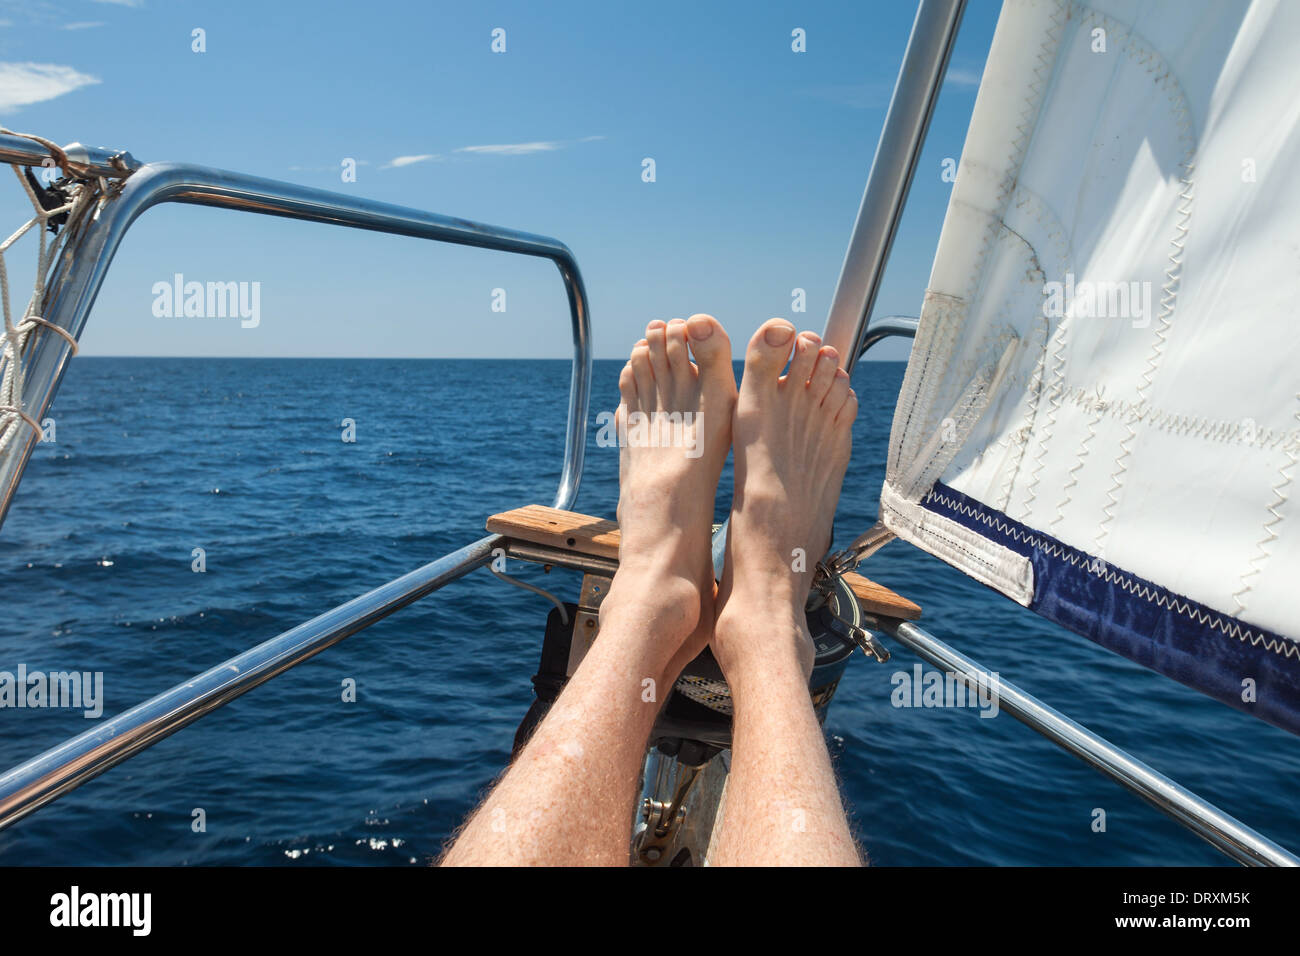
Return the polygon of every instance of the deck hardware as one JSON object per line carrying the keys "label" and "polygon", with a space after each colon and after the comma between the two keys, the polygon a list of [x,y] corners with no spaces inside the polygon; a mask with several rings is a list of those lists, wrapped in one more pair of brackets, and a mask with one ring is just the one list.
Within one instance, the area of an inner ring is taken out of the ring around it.
{"label": "deck hardware", "polygon": [[661,860],[665,851],[686,819],[685,801],[707,762],[699,764],[680,764],[678,781],[671,801],[667,803],[647,797],[642,803],[642,814],[646,826],[637,839],[634,850],[641,859],[648,863],[654,864]]}
{"label": "deck hardware", "polygon": [[862,650],[865,655],[872,658],[881,663],[887,662],[890,658],[890,652],[866,629],[842,617],[833,609],[828,608],[828,612],[834,619],[845,627],[848,633],[848,637]]}

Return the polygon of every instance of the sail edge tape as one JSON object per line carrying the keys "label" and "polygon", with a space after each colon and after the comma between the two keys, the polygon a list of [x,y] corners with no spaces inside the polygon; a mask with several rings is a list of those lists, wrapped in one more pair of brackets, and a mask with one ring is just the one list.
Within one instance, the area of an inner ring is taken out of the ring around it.
{"label": "sail edge tape", "polygon": [[1300,221],[1300,178],[1292,173],[1300,147],[1300,5],[1261,0],[1226,5],[1209,0],[1007,0],[1002,9],[964,145],[894,417],[881,502],[881,519],[890,530],[1026,607],[1159,672],[1287,730],[1300,734],[1300,459],[1300,338],[1293,329],[1300,277],[1294,263],[1294,223]]}

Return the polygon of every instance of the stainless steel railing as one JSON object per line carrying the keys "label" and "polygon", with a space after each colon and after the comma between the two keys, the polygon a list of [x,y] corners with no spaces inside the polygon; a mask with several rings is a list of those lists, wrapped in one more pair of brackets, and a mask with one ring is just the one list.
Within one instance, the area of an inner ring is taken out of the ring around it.
{"label": "stainless steel railing", "polygon": [[867,325],[857,358],[863,355],[878,343],[889,337],[901,337],[914,338],[919,320],[915,317],[905,316],[874,317]]}
{"label": "stainless steel railing", "polygon": [[[555,499],[556,507],[568,508],[575,499],[583,465],[591,370],[590,323],[585,289],[573,253],[559,240],[331,192],[194,165],[163,163],[136,167],[119,193],[89,224],[75,255],[65,255],[50,279],[44,318],[78,338],[123,236],[139,216],[157,204],[175,202],[227,208],[547,258],[559,268],[569,302],[574,350],[563,466]],[[33,420],[41,421],[54,397],[71,353],[69,344],[61,335],[42,329],[33,333],[26,351],[24,409]],[[0,525],[3,520],[37,438],[30,432],[0,453]],[[39,164],[49,154],[37,143],[0,133],[0,161]],[[110,150],[76,152],[92,164],[106,164]]]}
{"label": "stainless steel railing", "polygon": [[830,308],[822,340],[837,349],[849,373],[864,349],[863,341],[922,148],[964,12],[966,0],[921,0],[909,39]]}
{"label": "stainless steel railing", "polygon": [[1245,825],[1187,789],[1011,683],[995,676],[982,666],[911,622],[881,621],[882,629],[924,660],[947,673],[965,676],[970,687],[986,687],[997,694],[998,707],[1120,784],[1233,859],[1246,865],[1300,866],[1299,857]]}
{"label": "stainless steel railing", "polygon": [[[969,687],[989,687],[997,691],[999,708],[1117,782],[1239,863],[1249,865],[1300,866],[1300,858],[1164,775],[1009,682],[994,676],[987,668],[964,655],[914,623],[881,619],[878,623],[881,630],[945,673],[964,676]],[[863,352],[890,336],[914,337],[916,320],[890,316],[869,322],[863,338]]]}
{"label": "stainless steel railing", "polygon": [[[838,349],[849,372],[865,351],[888,336],[915,336],[918,320],[899,316],[877,317],[868,322],[960,24],[966,0],[921,0],[868,180],[822,339]],[[1000,705],[1022,722],[1124,786],[1238,862],[1259,865],[1300,865],[1300,858],[1008,682],[998,682]],[[881,621],[881,628],[934,666],[975,679],[991,680],[988,670],[912,623]]]}
{"label": "stainless steel railing", "polygon": [[[10,824],[239,695],[400,608],[487,562],[502,539],[493,534],[294,628],[26,762],[0,777],[0,829]],[[964,6],[964,0],[922,0],[824,336],[842,352],[850,369],[862,353],[887,336],[914,336],[916,320],[890,316],[867,322]],[[163,166],[148,188],[135,213],[119,225],[115,240],[103,247],[110,257],[128,224],[152,203],[164,201],[197,202],[548,256],[557,262],[568,288],[574,327],[575,356],[564,469],[555,506],[570,507],[581,473],[591,363],[588,321],[581,279],[567,249],[555,241],[400,209],[352,201],[326,193],[194,167]],[[1299,865],[1300,859],[1158,772],[1007,682],[997,681],[1001,705],[1016,718],[1118,782],[1231,857],[1247,864]],[[911,623],[882,621],[880,628],[936,667],[977,680],[992,680],[988,670]],[[103,275],[83,277],[72,316],[78,333]],[[60,357],[45,401],[46,405],[63,371]],[[5,160],[12,145],[0,136],[0,160]]]}
{"label": "stainless steel railing", "polygon": [[[574,349],[563,464],[553,505],[567,509],[575,502],[583,467],[592,364],[590,322],[585,287],[571,251],[557,240],[309,188],[197,166],[174,164],[139,165],[130,159],[132,171],[121,192],[91,223],[75,257],[66,257],[50,280],[45,318],[78,337],[124,233],[144,211],[165,201],[215,206],[550,258],[558,267],[568,296]],[[501,537],[490,535],[258,645],[6,772],[0,779],[0,829],[11,824],[213,710],[341,640],[488,562]],[[39,421],[50,405],[67,364],[69,346],[61,336],[41,330],[34,334],[26,352],[27,384],[24,406],[30,416]],[[0,522],[8,507],[35,441],[12,444],[0,462]],[[0,134],[0,161],[38,165],[48,154],[32,141]],[[99,173],[113,168],[113,151],[76,149],[68,157]]]}
{"label": "stainless steel railing", "polygon": [[0,829],[11,824],[257,686],[487,562],[500,538],[493,534],[381,586],[250,649],[162,693],[29,760],[0,776]]}

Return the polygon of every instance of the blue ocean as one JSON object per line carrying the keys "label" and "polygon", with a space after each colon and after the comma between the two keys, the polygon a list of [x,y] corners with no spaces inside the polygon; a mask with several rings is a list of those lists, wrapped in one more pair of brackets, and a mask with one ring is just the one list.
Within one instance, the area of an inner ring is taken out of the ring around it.
{"label": "blue ocean", "polygon": [[[38,446],[0,537],[0,669],[102,671],[104,717],[111,716],[271,636],[482,536],[487,515],[553,497],[561,461],[569,365],[562,361],[136,359],[74,359],[53,407],[57,440]],[[136,865],[411,865],[432,858],[507,763],[514,729],[529,706],[548,604],[479,570],[246,695],[0,833],[0,864]],[[919,661],[893,644],[885,666],[858,655],[841,684],[824,728],[861,840],[875,863],[889,865],[1227,864],[1217,851],[1005,714],[985,720],[974,709],[893,707],[891,675]],[[909,545],[894,541],[867,563],[865,573],[923,605],[927,629],[1284,845],[1300,848],[1300,817],[1294,811],[1300,741],[1051,625]],[[837,522],[838,545],[873,523],[902,363],[864,363],[854,375],[862,409]],[[94,725],[79,709],[0,709],[0,769],[8,768]],[[591,441],[577,510],[612,517],[617,499],[617,452]],[[572,601],[579,576],[515,563],[513,572]],[[592,415],[615,404],[619,361],[596,362]],[[720,518],[730,504],[729,468],[717,503]],[[342,441],[344,418],[355,422],[355,443]],[[356,701],[343,699],[347,680],[355,681]],[[193,571],[201,547],[205,571]]]}

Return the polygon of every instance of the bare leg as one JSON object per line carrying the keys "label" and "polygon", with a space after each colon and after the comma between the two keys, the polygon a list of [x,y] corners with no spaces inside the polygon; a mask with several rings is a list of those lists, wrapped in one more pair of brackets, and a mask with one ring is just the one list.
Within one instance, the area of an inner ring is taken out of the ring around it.
{"label": "bare leg", "polygon": [[[734,705],[733,754],[724,815],[710,859],[711,864],[770,865],[860,865],[860,855],[850,833],[823,736],[811,704],[807,685],[814,653],[804,611],[815,563],[830,544],[831,525],[851,447],[851,428],[858,404],[835,352],[810,331],[797,336],[787,321],[774,318],[761,327],[749,344],[734,422],[735,490],[726,563],[712,648],[730,685]],[[805,571],[794,572],[796,548],[806,554]],[[794,341],[795,349],[788,376],[780,377]]]}
{"label": "bare leg", "polygon": [[[704,648],[711,632],[714,613],[714,587],[710,556],[710,533],[716,487],[727,454],[736,392],[729,339],[714,318],[698,314],[688,321],[651,322],[620,377],[620,420],[633,419],[620,458],[620,566],[602,606],[598,639],[514,764],[465,826],[443,860],[444,864],[518,865],[522,864],[623,865],[628,864],[636,789],[651,728],[660,705],[683,666]],[[677,447],[649,447],[637,429],[636,413],[677,412],[699,416],[683,427]]]}

